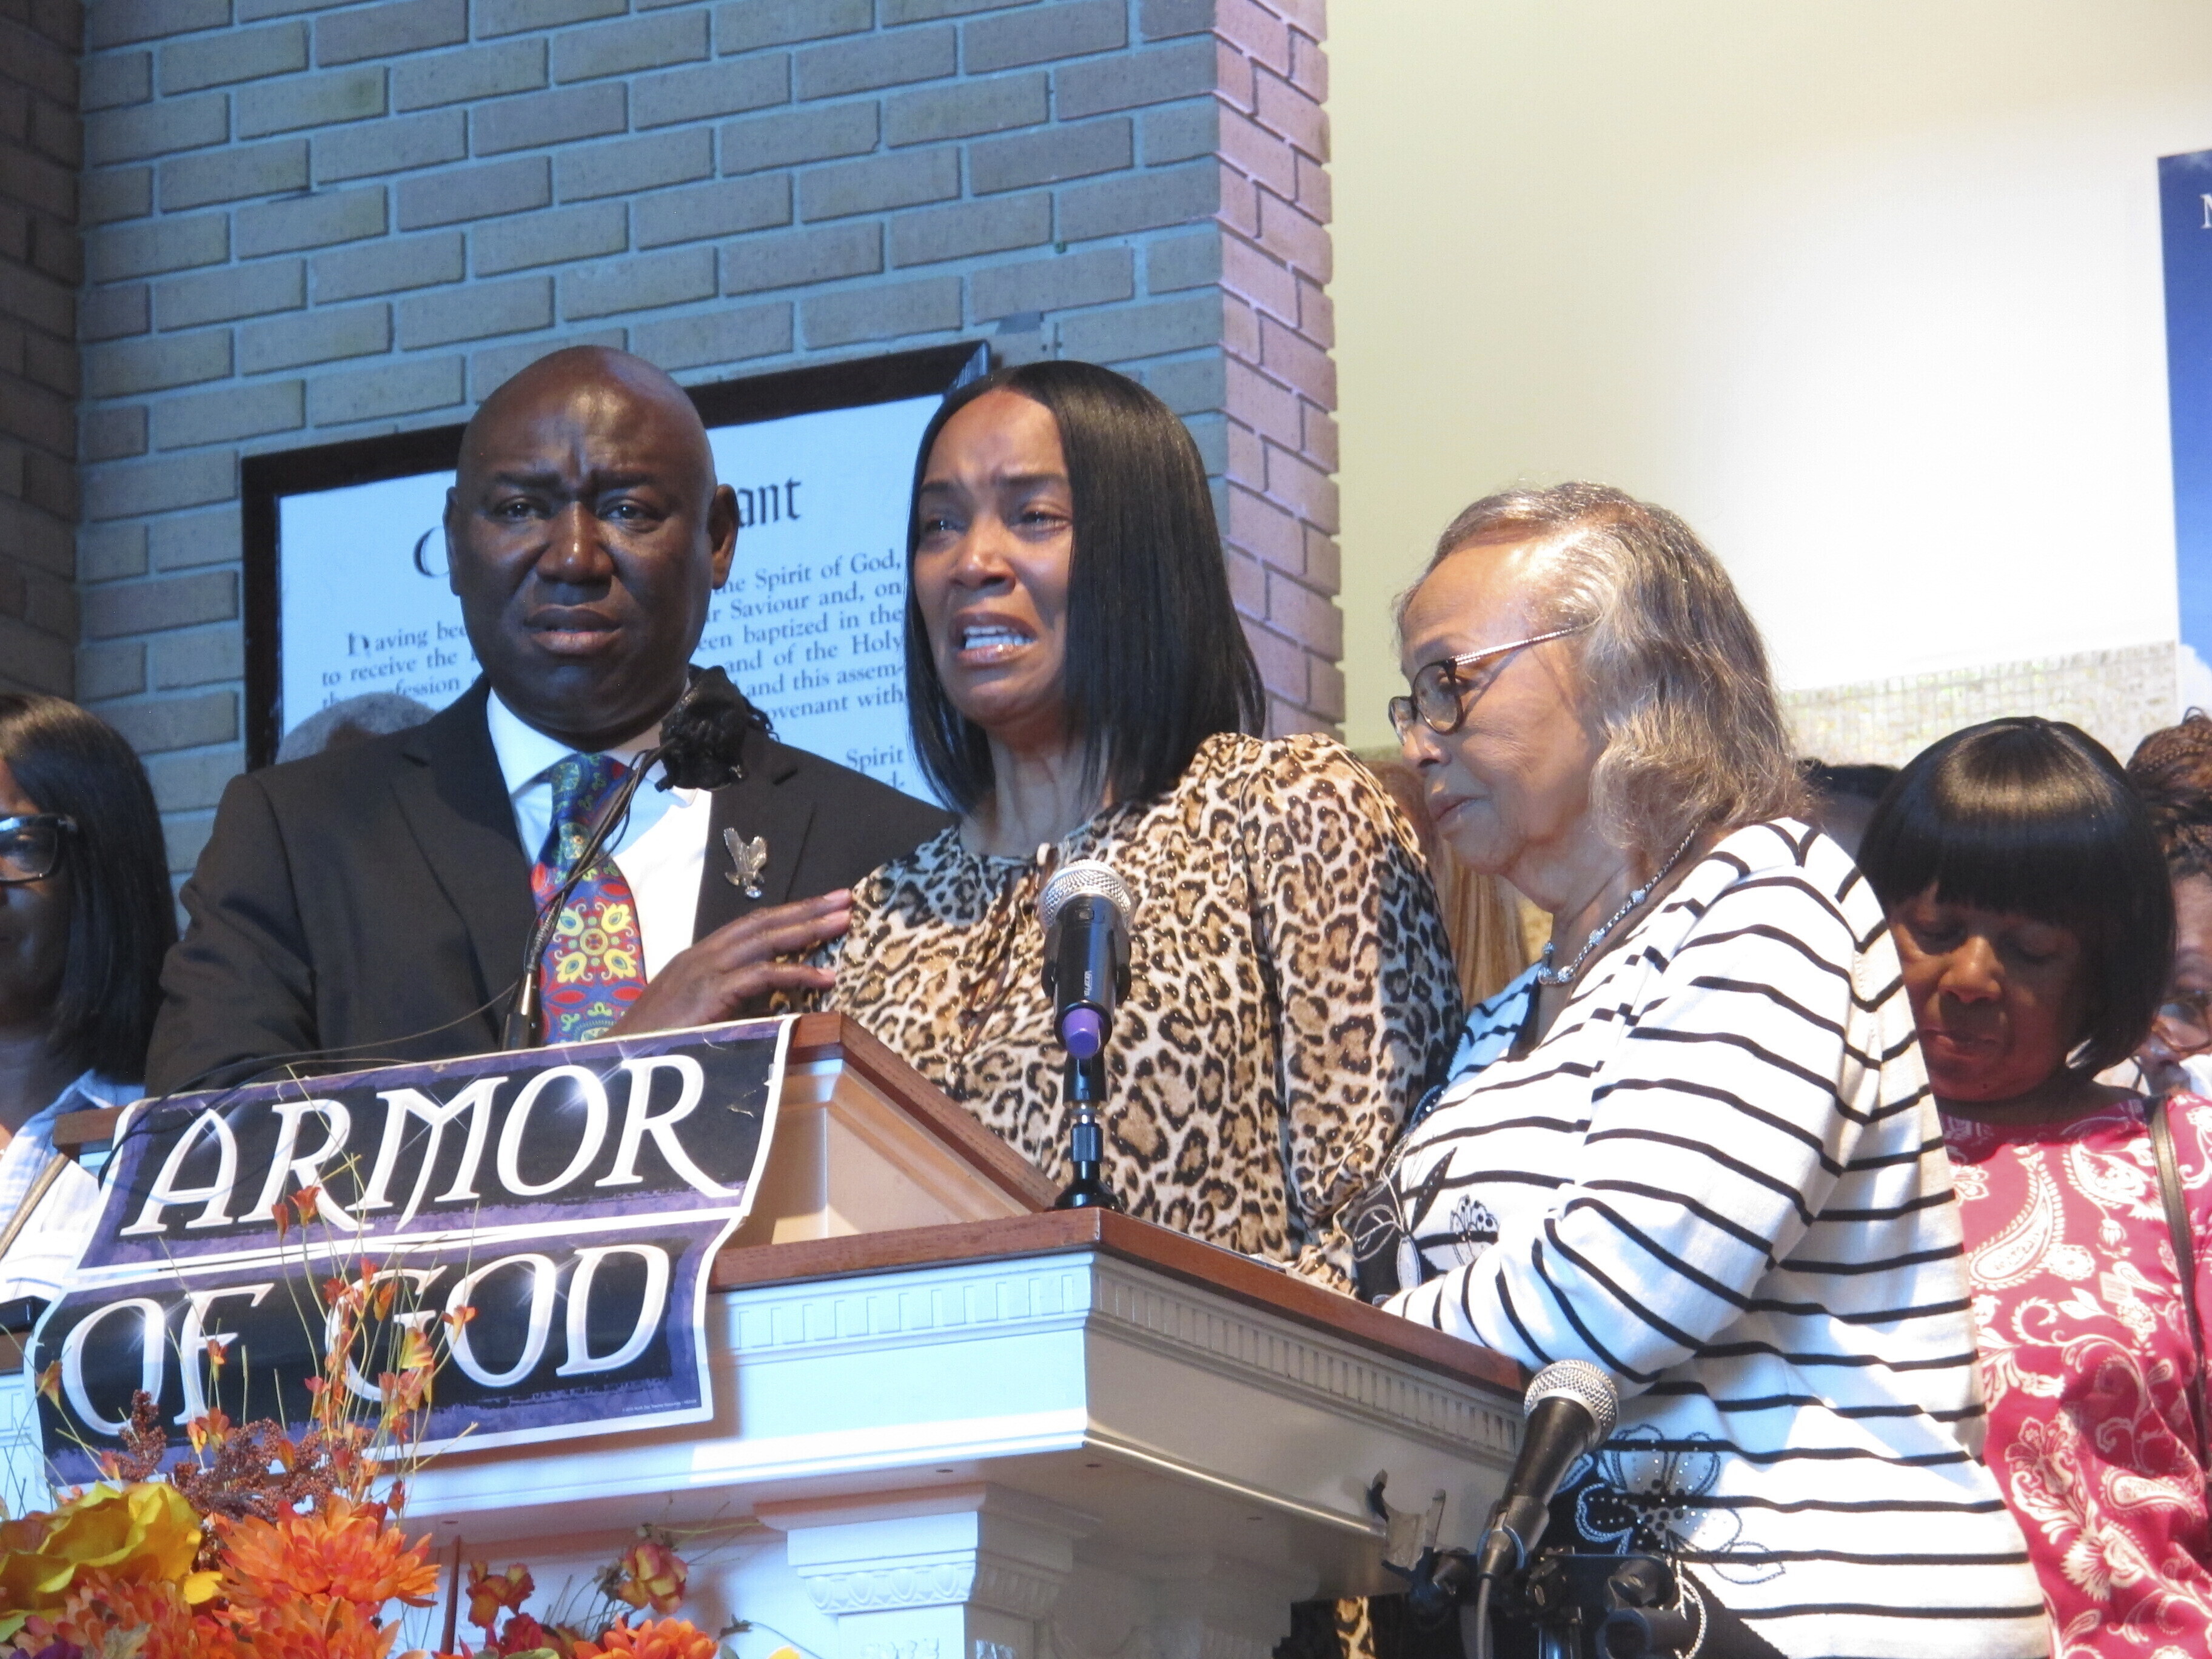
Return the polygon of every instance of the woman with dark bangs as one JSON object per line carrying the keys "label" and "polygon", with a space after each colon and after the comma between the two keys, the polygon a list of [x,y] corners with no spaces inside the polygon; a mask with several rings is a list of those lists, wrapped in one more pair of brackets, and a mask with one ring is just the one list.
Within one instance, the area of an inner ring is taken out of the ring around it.
{"label": "woman with dark bangs", "polygon": [[60,698],[0,692],[0,1323],[13,1328],[26,1317],[25,1299],[52,1300],[74,1263],[99,1207],[94,1181],[72,1160],[57,1155],[51,1133],[61,1115],[136,1099],[157,1004],[161,958],[177,937],[161,825],[148,778],[127,741],[104,720]]}
{"label": "woman with dark bangs", "polygon": [[[1961,1208],[1989,1420],[1985,1458],[2021,1524],[2045,1590],[2060,1656],[2201,1654],[2212,1650],[2212,1532],[2208,1532],[2202,1338],[2197,1323],[2212,1255],[2212,1103],[2186,1095],[2162,1103],[2097,1078],[2145,1039],[2166,989],[2175,919],[2167,868],[2149,817],[2112,755],[2074,726],[2023,717],[1956,732],[1917,756],[1886,793],[1868,828],[1859,861],[1887,907],[1932,1088],[1941,1107]],[[2170,1126],[2172,1179],[2161,1182],[2159,1139]]]}

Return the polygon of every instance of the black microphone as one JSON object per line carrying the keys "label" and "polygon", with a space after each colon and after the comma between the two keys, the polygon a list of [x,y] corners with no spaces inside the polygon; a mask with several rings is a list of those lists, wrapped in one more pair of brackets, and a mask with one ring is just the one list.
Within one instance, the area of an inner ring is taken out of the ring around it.
{"label": "black microphone", "polygon": [[1555,1362],[1537,1373],[1524,1395],[1525,1425],[1522,1449],[1476,1554],[1477,1581],[1498,1581],[1527,1566],[1540,1542],[1548,1522],[1550,1503],[1573,1464],[1608,1437],[1618,1418],[1619,1390],[1610,1375],[1588,1360],[1569,1359]]}
{"label": "black microphone", "polygon": [[1129,987],[1129,921],[1134,904],[1127,885],[1109,866],[1092,859],[1064,864],[1047,880],[1038,902],[1039,915],[1047,933],[1043,981],[1054,1000],[1054,1031],[1069,1056],[1081,1062],[1098,1057],[1110,1036],[1115,1009]]}

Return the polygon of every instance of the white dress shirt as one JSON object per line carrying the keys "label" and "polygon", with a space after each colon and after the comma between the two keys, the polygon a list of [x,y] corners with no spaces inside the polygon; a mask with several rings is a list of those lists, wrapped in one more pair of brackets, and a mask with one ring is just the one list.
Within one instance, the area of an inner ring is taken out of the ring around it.
{"label": "white dress shirt", "polygon": [[[627,823],[611,843],[616,862],[635,901],[647,980],[656,976],[673,957],[692,943],[712,811],[710,792],[682,788],[660,789],[657,765],[633,795]],[[487,708],[489,731],[513,805],[525,856],[535,862],[550,828],[554,798],[549,769],[574,751],[525,723],[493,691]],[[603,752],[629,766],[657,741],[658,726]]]}

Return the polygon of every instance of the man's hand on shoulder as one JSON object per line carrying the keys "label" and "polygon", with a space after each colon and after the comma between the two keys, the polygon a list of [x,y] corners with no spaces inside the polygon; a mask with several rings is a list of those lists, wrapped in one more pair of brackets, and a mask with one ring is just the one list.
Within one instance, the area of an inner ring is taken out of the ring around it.
{"label": "man's hand on shoulder", "polygon": [[629,1035],[714,1024],[737,1017],[758,999],[778,990],[799,994],[832,988],[835,974],[797,959],[818,945],[845,934],[850,921],[850,892],[840,890],[801,901],[757,910],[715,931],[677,956],[651,981],[610,1035]]}

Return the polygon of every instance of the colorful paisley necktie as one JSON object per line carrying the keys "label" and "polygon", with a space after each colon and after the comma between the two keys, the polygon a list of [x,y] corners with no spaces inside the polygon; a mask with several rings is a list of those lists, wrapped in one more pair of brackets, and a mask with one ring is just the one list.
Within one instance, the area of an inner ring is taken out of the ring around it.
{"label": "colorful paisley necktie", "polygon": [[[544,1042],[550,1044],[589,1040],[606,1034],[646,986],[642,947],[633,893],[611,857],[603,854],[572,890],[543,956],[541,988]],[[605,755],[568,755],[548,770],[553,791],[551,824],[532,875],[533,893],[541,910],[570,874],[589,837],[590,826],[599,808],[622,781],[627,768]]]}

